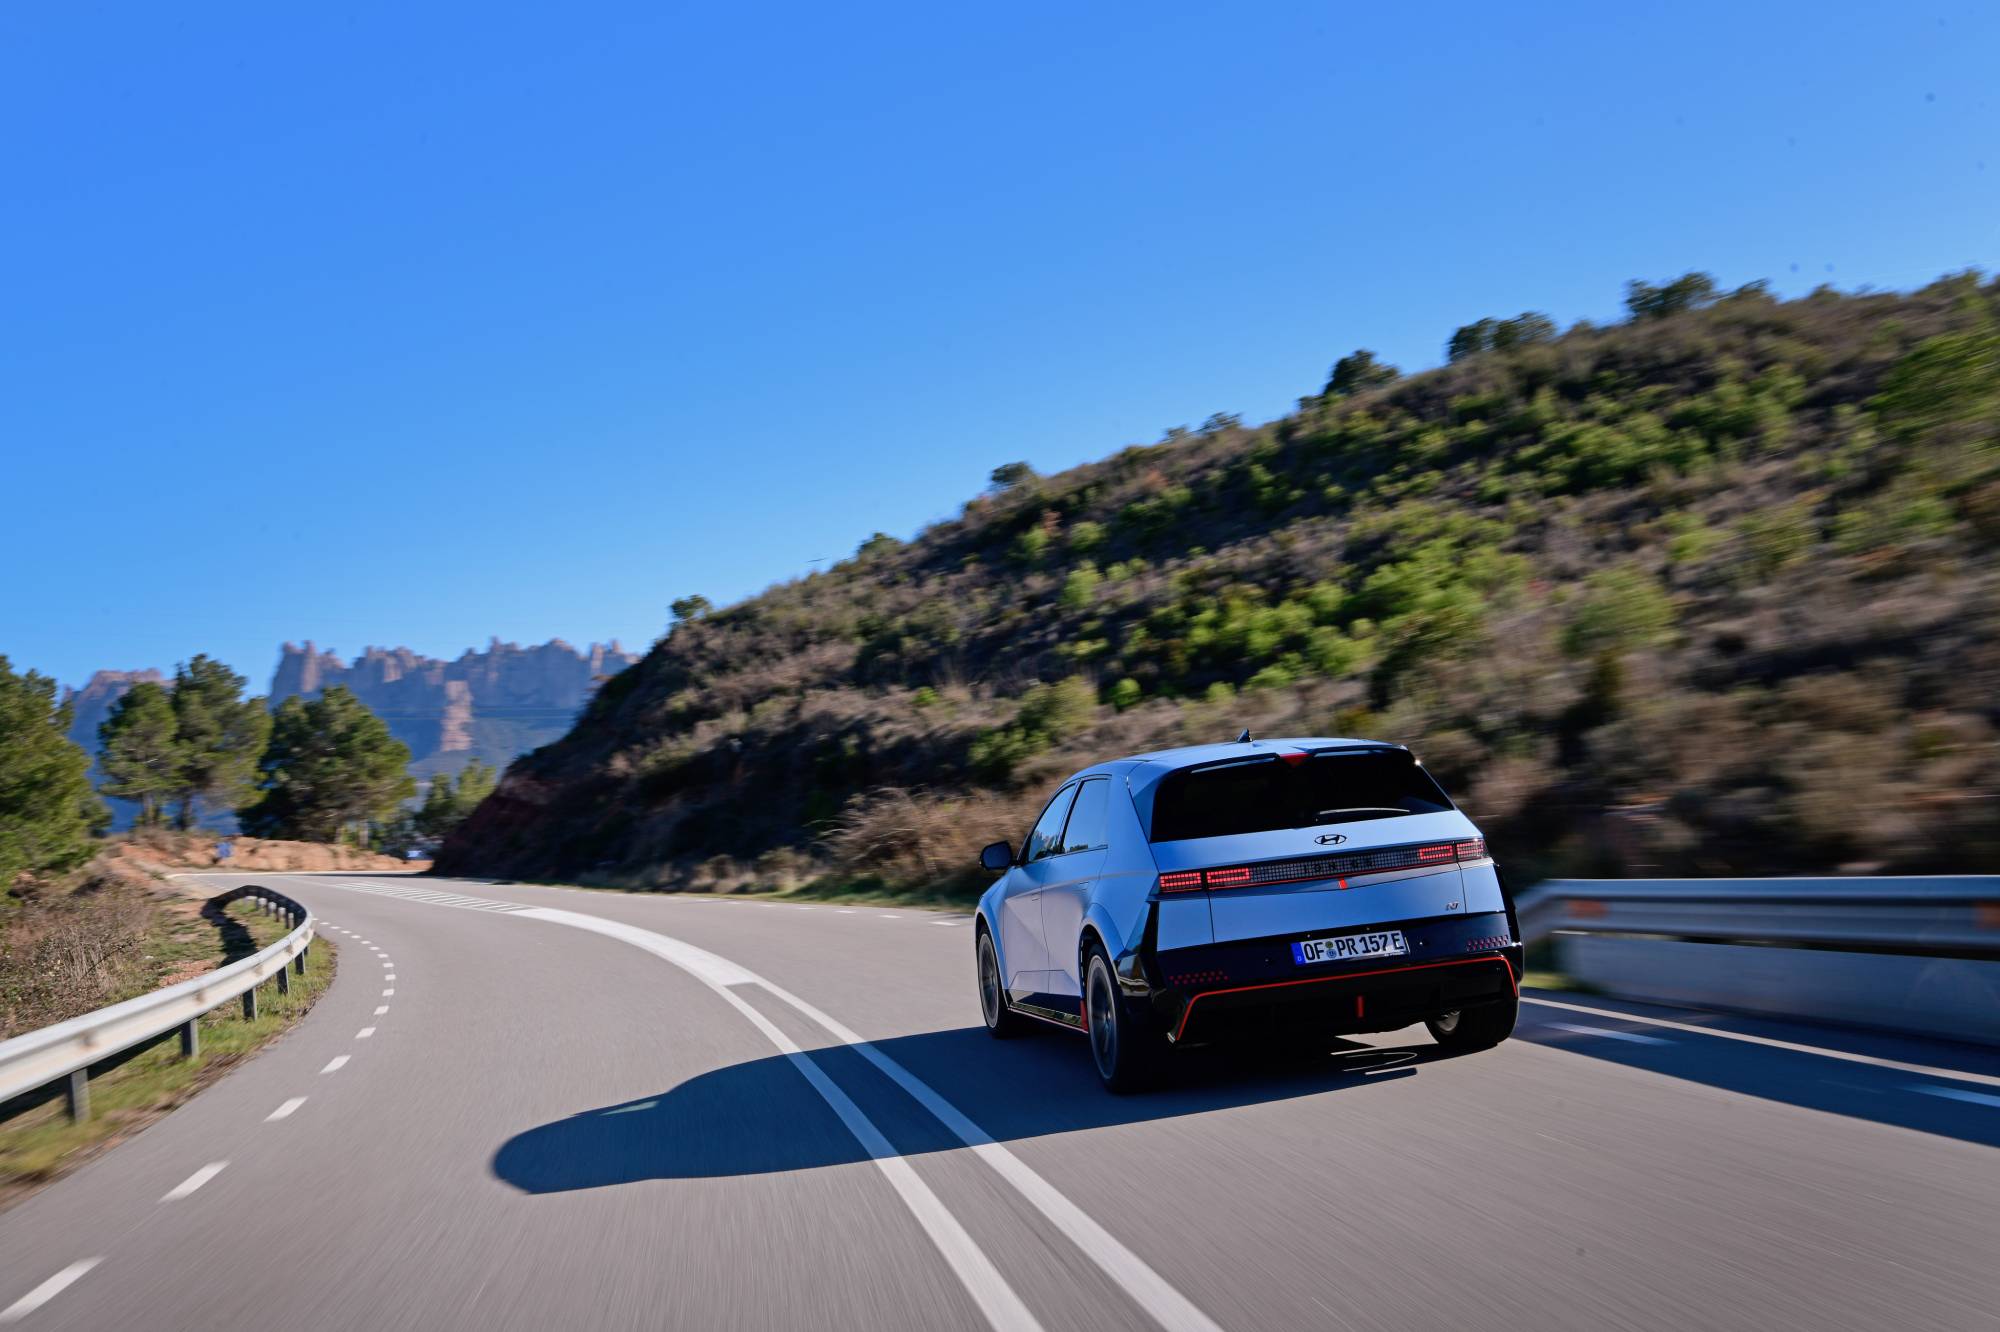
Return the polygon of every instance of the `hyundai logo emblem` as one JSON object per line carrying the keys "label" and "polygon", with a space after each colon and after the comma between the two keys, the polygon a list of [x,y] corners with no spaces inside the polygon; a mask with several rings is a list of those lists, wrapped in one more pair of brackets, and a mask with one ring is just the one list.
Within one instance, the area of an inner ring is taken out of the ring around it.
{"label": "hyundai logo emblem", "polygon": [[1332,833],[1317,836],[1314,841],[1320,845],[1336,845],[1344,843],[1347,839],[1344,834]]}

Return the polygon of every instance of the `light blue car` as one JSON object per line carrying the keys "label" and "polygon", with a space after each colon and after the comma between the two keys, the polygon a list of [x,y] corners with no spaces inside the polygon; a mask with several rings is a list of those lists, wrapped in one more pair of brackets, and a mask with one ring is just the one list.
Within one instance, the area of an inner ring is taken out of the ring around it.
{"label": "light blue car", "polygon": [[1087,1033],[1099,1075],[1113,1092],[1146,1085],[1169,1048],[1287,1030],[1326,1035],[1393,1030],[1423,1021],[1440,1044],[1455,1050],[1485,1049],[1505,1039],[1514,1027],[1523,954],[1512,904],[1479,831],[1404,746],[1352,739],[1251,739],[1145,754],[1092,766],[1069,777],[1044,806],[1018,853],[1005,841],[984,848],[981,865],[1001,875],[978,902],[975,970],[986,1026],[995,1037],[1013,1037],[1035,1020]]}

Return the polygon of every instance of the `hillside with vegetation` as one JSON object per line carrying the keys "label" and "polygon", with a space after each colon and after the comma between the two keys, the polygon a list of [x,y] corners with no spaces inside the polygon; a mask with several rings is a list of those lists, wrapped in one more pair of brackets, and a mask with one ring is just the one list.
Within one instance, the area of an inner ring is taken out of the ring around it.
{"label": "hillside with vegetation", "polygon": [[1254,428],[1225,415],[1054,477],[1000,467],[988,492],[908,543],[877,534],[845,562],[721,610],[690,596],[645,659],[604,685],[569,736],[518,760],[443,850],[440,869],[644,886],[730,888],[866,882],[949,894],[978,883],[977,846],[1021,833],[1054,778],[1097,757],[1253,732],[1372,736],[1410,743],[1524,878],[1541,876],[1994,870],[2000,853],[2000,283],[1965,273],[1909,294],[1822,292],[1781,303],[1758,284],[1725,294],[1693,275],[1628,289],[1626,322],[1559,332],[1544,315],[1481,320],[1450,335],[1446,366],[1407,377],[1357,351],[1291,416]]}

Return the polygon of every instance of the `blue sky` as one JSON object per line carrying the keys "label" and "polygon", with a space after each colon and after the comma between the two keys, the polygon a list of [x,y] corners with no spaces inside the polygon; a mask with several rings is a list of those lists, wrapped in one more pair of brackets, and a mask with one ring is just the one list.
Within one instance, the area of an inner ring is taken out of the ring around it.
{"label": "blue sky", "polygon": [[1741,4],[672,6],[667,4],[13,5],[0,16],[0,653],[76,684],[98,667],[164,666],[206,650],[265,684],[282,639],[407,645],[447,657],[489,638],[651,641],[683,592],[725,601],[955,511],[1001,461],[1057,470],[1221,410],[1264,420],[1321,385],[1332,359],[1362,345],[1409,369],[1434,364],[1458,323],[1534,308],[1567,322],[1616,317],[1624,280],[1705,268],[1725,283],[1910,287],[1951,269],[2000,264],[2000,11],[1987,4]]}

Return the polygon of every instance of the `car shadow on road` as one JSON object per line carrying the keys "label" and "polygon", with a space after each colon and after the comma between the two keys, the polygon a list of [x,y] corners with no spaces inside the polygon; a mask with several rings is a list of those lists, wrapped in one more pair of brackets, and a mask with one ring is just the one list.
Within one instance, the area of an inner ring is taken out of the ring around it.
{"label": "car shadow on road", "polygon": [[[1081,1039],[1053,1032],[995,1044],[979,1026],[874,1041],[874,1048],[908,1070],[1001,1142],[1335,1093],[1358,1095],[1382,1083],[1417,1076],[1422,1065],[1441,1056],[1433,1047],[1374,1047],[1331,1039],[1309,1047],[1186,1051],[1159,1088],[1136,1096],[1113,1096],[1100,1089]],[[869,1159],[785,1055],[775,1055],[712,1070],[650,1097],[586,1111],[527,1130],[504,1143],[491,1162],[496,1177],[529,1194],[554,1193],[660,1179],[723,1177],[797,1171]],[[878,1125],[903,1156],[950,1150],[963,1144],[849,1046],[812,1050],[811,1057]]]}

